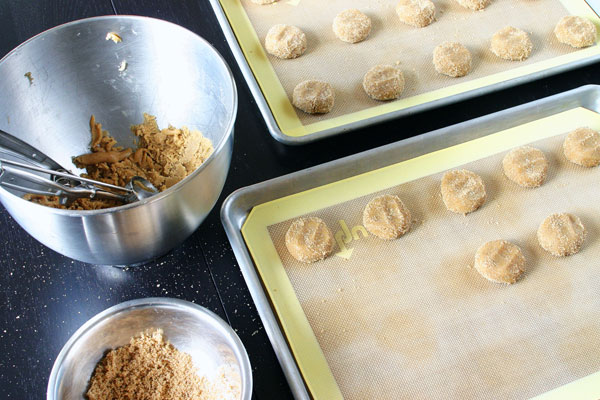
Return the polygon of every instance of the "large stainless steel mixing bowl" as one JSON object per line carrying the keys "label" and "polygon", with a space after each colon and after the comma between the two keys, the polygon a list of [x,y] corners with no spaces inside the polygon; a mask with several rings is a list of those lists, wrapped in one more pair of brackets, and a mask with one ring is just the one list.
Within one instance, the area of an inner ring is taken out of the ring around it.
{"label": "large stainless steel mixing bowl", "polygon": [[[53,209],[25,201],[18,195],[0,187],[0,201],[18,223],[36,239],[56,251],[74,259],[97,264],[127,265],[141,262],[163,254],[179,244],[195,230],[213,207],[222,189],[230,164],[233,142],[233,127],[237,109],[237,94],[230,70],[219,54],[203,39],[182,27],[163,21],[144,17],[126,16],[106,16],[72,22],[49,30],[20,45],[0,61],[0,127],[36,147],[61,164],[77,171],[71,161],[72,156],[87,152],[90,140],[89,121],[91,114],[121,143],[129,145],[134,139],[129,127],[142,121],[144,112],[155,115],[160,126],[185,126],[198,129],[214,143],[215,153],[197,170],[178,184],[148,200],[108,210],[90,211],[73,211]],[[106,40],[109,32],[115,32],[123,41]]]}
{"label": "large stainless steel mixing bowl", "polygon": [[230,326],[213,313],[197,305],[183,300],[163,298],[147,298],[125,302],[112,307],[95,316],[78,329],[64,346],[55,361],[48,383],[47,400],[61,400],[82,399],[95,366],[104,355],[106,351],[129,343],[130,339],[147,329],[158,328],[162,329],[166,338],[179,350],[191,355],[194,366],[198,368],[200,374],[214,381],[218,376],[220,366],[232,382],[238,381],[241,388],[240,400],[250,400],[252,392],[252,378],[249,360],[242,343]]}

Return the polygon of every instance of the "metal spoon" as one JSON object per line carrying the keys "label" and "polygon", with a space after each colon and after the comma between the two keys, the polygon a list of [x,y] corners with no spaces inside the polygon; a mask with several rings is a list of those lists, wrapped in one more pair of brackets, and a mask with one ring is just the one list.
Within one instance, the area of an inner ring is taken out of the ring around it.
{"label": "metal spoon", "polygon": [[[93,198],[116,199],[129,203],[148,198],[159,192],[151,182],[139,176],[135,176],[123,187],[117,186],[94,180],[77,176],[37,149],[5,131],[0,130],[0,152],[10,155],[26,162],[26,164],[3,159],[0,160],[0,185],[26,193],[63,196],[66,202],[76,198],[86,197]],[[14,182],[15,177],[53,189],[45,191],[29,187],[24,187]],[[46,173],[50,175],[50,179],[43,178],[31,171]]]}

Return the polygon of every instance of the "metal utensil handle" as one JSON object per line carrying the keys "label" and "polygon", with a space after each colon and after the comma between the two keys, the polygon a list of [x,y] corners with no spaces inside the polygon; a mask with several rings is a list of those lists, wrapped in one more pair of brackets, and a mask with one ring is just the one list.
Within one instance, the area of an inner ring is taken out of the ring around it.
{"label": "metal utensil handle", "polygon": [[40,172],[73,180],[86,183],[92,185],[114,190],[121,191],[130,194],[134,192],[131,189],[106,183],[99,181],[78,176],[72,174],[59,171],[50,170],[9,160],[0,159],[0,167],[4,164],[13,166],[28,170]]}
{"label": "metal utensil handle", "polygon": [[18,138],[0,129],[0,151],[22,159],[35,164],[36,165],[49,168],[53,170],[64,170],[64,168],[52,159],[37,149]]}
{"label": "metal utensil handle", "polygon": [[0,167],[2,173],[18,177],[30,182],[39,184],[56,190],[56,192],[39,190],[38,189],[21,186],[5,180],[0,181],[0,185],[26,193],[45,195],[53,195],[61,197],[65,196],[69,198],[89,198],[111,200],[128,201],[128,196],[106,191],[85,185],[85,186],[70,187],[35,174],[29,171],[5,165],[0,161]]}

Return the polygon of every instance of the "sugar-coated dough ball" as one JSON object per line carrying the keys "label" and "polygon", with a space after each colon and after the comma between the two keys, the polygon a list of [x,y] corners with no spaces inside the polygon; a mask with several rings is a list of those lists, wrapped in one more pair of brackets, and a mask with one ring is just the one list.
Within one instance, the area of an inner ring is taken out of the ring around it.
{"label": "sugar-coated dough ball", "polygon": [[292,256],[299,261],[306,263],[310,263],[324,259],[332,253],[334,246],[334,240],[331,232],[323,220],[317,217],[303,217],[293,221],[285,235],[285,245]]}
{"label": "sugar-coated dough ball", "polygon": [[470,171],[464,170],[453,170],[445,173],[441,181],[441,192],[443,201],[449,211],[462,214],[467,214],[476,210],[485,202],[486,196],[486,190],[482,178],[478,175]]}
{"label": "sugar-coated dough ball", "polygon": [[586,230],[581,221],[577,216],[567,213],[556,213],[550,215],[543,221],[538,229],[537,234],[538,241],[541,247],[553,255],[558,257],[563,256],[568,256],[576,253],[580,250],[586,235]]}
{"label": "sugar-coated dough ball", "polygon": [[531,188],[539,187],[545,180],[547,176],[548,166],[548,162],[544,154],[541,150],[528,146],[523,146],[514,149],[507,153],[502,162],[505,175],[512,181],[524,187]]}
{"label": "sugar-coated dough ball", "polygon": [[494,34],[491,41],[491,49],[494,54],[503,59],[514,61],[522,61],[526,59],[530,56],[533,46],[528,34],[524,31],[510,26],[506,26]]}
{"label": "sugar-coated dough ball", "polygon": [[368,231],[374,235],[382,239],[395,239],[405,234],[410,229],[411,223],[411,214],[399,197],[395,195],[384,195],[373,198],[366,206],[363,213],[363,224]]}
{"label": "sugar-coated dough ball", "polygon": [[292,59],[301,56],[305,51],[307,47],[307,42],[305,33],[297,27],[284,24],[277,24],[270,28],[266,36],[265,43],[265,47],[268,53],[282,59]]}
{"label": "sugar-coated dough ball", "polygon": [[397,3],[396,12],[401,22],[416,27],[424,27],[432,23],[435,19],[435,6],[433,2],[429,0],[401,0]]}
{"label": "sugar-coated dough ball", "polygon": [[484,277],[492,282],[508,284],[512,284],[516,282],[525,270],[525,259],[520,248],[516,245],[504,240],[495,240],[484,243],[476,252],[474,265],[476,270]]}
{"label": "sugar-coated dough ball", "polygon": [[390,100],[398,98],[403,91],[405,83],[404,77],[402,71],[391,65],[377,65],[370,69],[365,75],[363,79],[363,87],[366,93],[372,98],[376,100]]}
{"label": "sugar-coated dough ball", "polygon": [[251,0],[253,3],[263,5],[271,4],[276,2],[279,0]]}
{"label": "sugar-coated dough ball", "polygon": [[600,134],[596,131],[587,127],[580,127],[569,133],[566,138],[563,144],[563,151],[566,158],[573,163],[586,167],[594,167],[600,165]]}
{"label": "sugar-coated dough ball", "polygon": [[489,2],[489,0],[456,0],[458,4],[466,8],[468,8],[472,10],[482,10],[486,7]]}
{"label": "sugar-coated dough ball", "polygon": [[569,45],[576,48],[581,48],[590,46],[594,44],[596,40],[597,34],[596,25],[586,18],[575,16],[565,16],[556,24],[554,31],[555,35],[559,42]]}
{"label": "sugar-coated dough ball", "polygon": [[310,114],[326,113],[330,112],[333,107],[335,99],[332,86],[326,82],[315,80],[308,80],[298,84],[293,91],[293,105],[303,111]]}
{"label": "sugar-coated dough ball", "polygon": [[453,77],[461,77],[466,75],[470,71],[472,60],[471,54],[465,46],[457,42],[445,42],[435,47],[433,54],[433,63],[437,72],[446,75]]}
{"label": "sugar-coated dough ball", "polygon": [[365,40],[370,33],[372,27],[371,20],[367,15],[356,9],[348,9],[339,13],[335,18],[333,22],[333,33],[342,41],[350,43],[356,43]]}

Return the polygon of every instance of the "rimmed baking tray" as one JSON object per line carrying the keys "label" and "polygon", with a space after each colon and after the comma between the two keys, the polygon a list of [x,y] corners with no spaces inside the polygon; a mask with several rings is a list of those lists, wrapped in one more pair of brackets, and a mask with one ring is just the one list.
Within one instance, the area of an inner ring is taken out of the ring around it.
{"label": "rimmed baking tray", "polygon": [[[351,130],[456,102],[596,62],[600,59],[600,45],[578,50],[556,42],[552,32],[556,19],[567,13],[588,17],[600,27],[600,20],[596,13],[600,6],[598,0],[547,0],[532,2],[514,2],[507,0],[495,0],[486,10],[479,12],[461,9],[454,0],[440,0],[436,2],[439,9],[437,22],[421,30],[404,26],[398,22],[393,9],[395,1],[329,1],[325,4],[312,0],[280,0],[272,5],[260,6],[245,0],[210,0],[229,44],[273,137],[286,144],[303,144]],[[262,45],[268,21],[291,23],[306,29],[309,36],[309,51],[301,57],[293,60],[278,60],[266,54]],[[403,96],[396,101],[383,103],[368,99],[361,86],[362,76],[371,65],[382,64],[397,64],[404,71],[407,83]],[[294,85],[305,79],[322,79],[332,82],[336,91],[336,106],[330,114],[309,116],[291,106],[290,98]],[[494,31],[510,23],[532,32],[534,51],[529,59],[523,62],[512,62],[497,59],[488,49],[488,39]],[[459,79],[440,76],[433,68],[430,57],[434,46],[445,40],[457,40],[465,43],[474,54],[473,72]],[[373,17],[375,26],[371,36],[366,41],[353,45],[336,40],[330,28],[332,16],[341,9],[354,6],[363,9]],[[318,6],[318,14],[310,10]]]}
{"label": "rimmed baking tray", "polygon": [[[486,155],[504,151],[516,143],[497,139],[498,133],[517,129],[525,124],[534,124],[538,129],[554,129],[554,118],[561,115],[575,118],[574,124],[589,122],[593,125],[598,122],[600,110],[600,86],[587,86],[422,135],[235,191],[225,202],[222,209],[222,220],[233,249],[267,332],[296,398],[339,398],[341,394],[337,386],[331,384],[332,374],[314,336],[301,308],[282,308],[281,297],[291,298],[282,293],[272,292],[274,288],[283,291],[285,285],[280,284],[287,279],[277,261],[266,266],[284,280],[275,285],[265,273],[263,264],[263,273],[259,274],[242,233],[243,228],[248,233],[248,218],[253,209],[258,210],[266,204],[280,204],[282,208],[270,209],[277,213],[289,207],[284,204],[291,199],[300,199],[308,193],[320,192],[333,184],[358,179],[369,183],[369,174],[381,174],[380,170],[398,171],[398,164],[405,171],[422,171],[421,167],[414,169],[415,159],[429,158],[427,164],[432,171],[447,167],[448,155],[453,153],[455,148],[462,148],[462,157],[476,149],[475,153],[470,158],[476,160],[483,148]],[[578,398],[596,399],[600,394],[597,383],[600,379],[600,372],[544,394],[543,398],[563,398],[577,394]],[[365,193],[346,193],[350,199],[383,189],[390,184],[380,185],[380,181],[373,184]],[[251,229],[262,230],[266,235],[263,241],[269,242],[267,228],[273,221],[262,227],[253,223]],[[307,210],[298,209],[296,215],[283,215],[281,222],[297,215],[304,215]],[[321,204],[300,207],[328,207],[326,196],[321,198]],[[275,248],[271,242],[271,260],[278,260]],[[518,139],[522,144],[540,137]],[[254,242],[254,257],[261,257]],[[450,150],[444,153],[428,154],[443,149]],[[456,165],[462,165],[460,160],[455,160]],[[291,296],[292,303],[298,300]],[[505,146],[494,149],[494,145]],[[528,282],[535,281],[533,275]]]}

